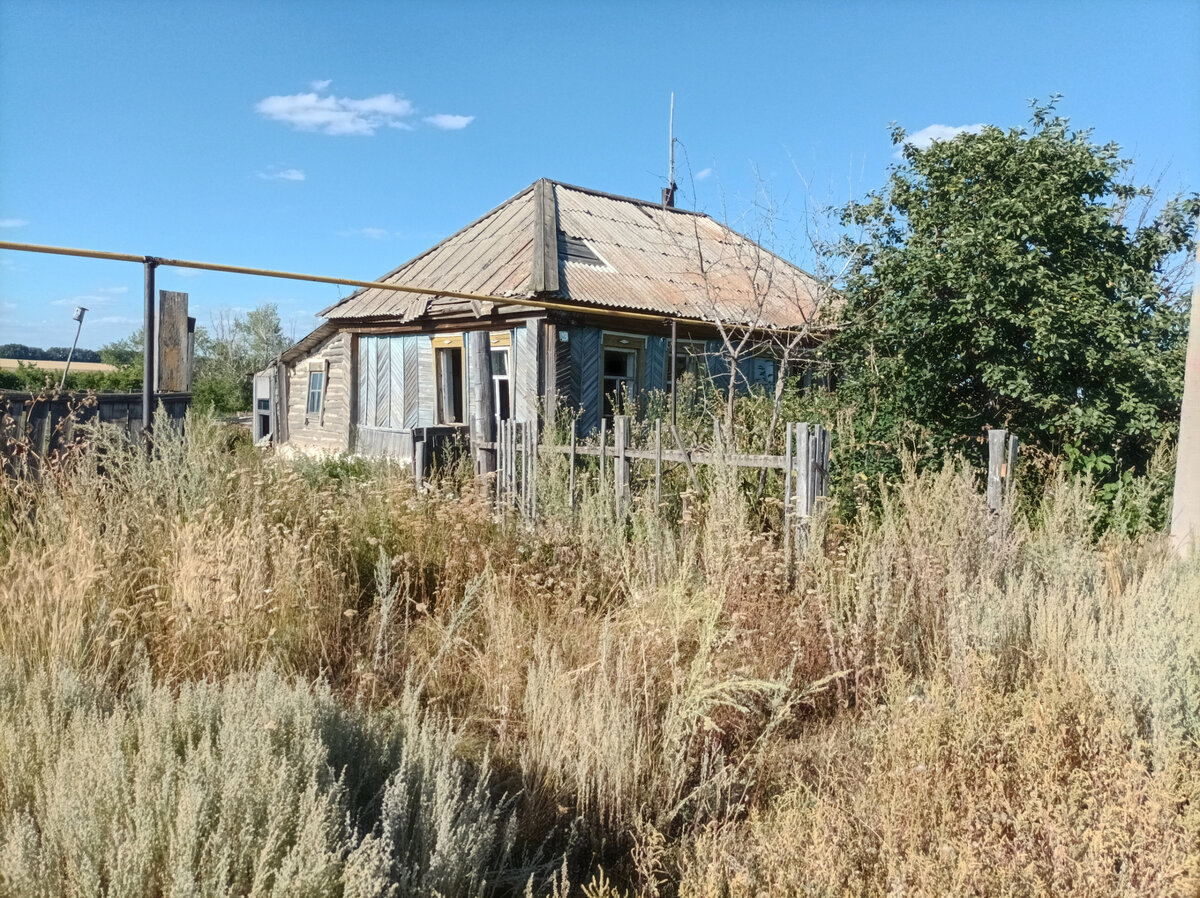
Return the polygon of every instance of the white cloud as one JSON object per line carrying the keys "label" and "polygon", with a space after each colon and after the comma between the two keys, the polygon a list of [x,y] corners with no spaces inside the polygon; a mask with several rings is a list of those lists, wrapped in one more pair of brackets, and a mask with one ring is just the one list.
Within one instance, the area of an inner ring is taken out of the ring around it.
{"label": "white cloud", "polygon": [[713,174],[713,168],[709,167],[706,167],[695,174],[695,179],[699,181],[705,180]]}
{"label": "white cloud", "polygon": [[360,228],[353,228],[340,232],[340,236],[347,237],[359,236],[374,240],[382,240],[391,236],[391,232],[385,229],[374,227],[364,227]]}
{"label": "white cloud", "polygon": [[905,142],[919,149],[926,149],[935,141],[945,141],[950,140],[962,133],[980,133],[987,125],[983,123],[969,125],[951,126],[940,124],[934,124],[914,133],[907,135]]}
{"label": "white cloud", "polygon": [[333,79],[325,79],[321,80],[314,80],[310,82],[310,88],[314,91],[323,91],[331,85]]}
{"label": "white cloud", "polygon": [[0,219],[0,228],[18,228],[26,226],[30,223],[28,220],[17,218],[8,218],[4,219]]}
{"label": "white cloud", "polygon": [[49,302],[53,306],[69,307],[82,306],[89,308],[105,304],[111,301],[109,298],[98,295],[79,295],[70,297],[65,297]]}
{"label": "white cloud", "polygon": [[303,181],[307,179],[304,171],[294,168],[280,169],[276,167],[271,167],[266,170],[258,172],[257,177],[268,180]]}
{"label": "white cloud", "polygon": [[435,114],[425,118],[424,121],[434,127],[441,130],[462,130],[474,120],[476,116],[469,116],[450,114]]}
{"label": "white cloud", "polygon": [[311,93],[270,96],[256,104],[256,111],[269,119],[287,124],[298,130],[314,131],[330,135],[354,135],[369,136],[382,127],[410,129],[411,125],[405,120],[413,114],[412,102],[391,93],[358,99]]}

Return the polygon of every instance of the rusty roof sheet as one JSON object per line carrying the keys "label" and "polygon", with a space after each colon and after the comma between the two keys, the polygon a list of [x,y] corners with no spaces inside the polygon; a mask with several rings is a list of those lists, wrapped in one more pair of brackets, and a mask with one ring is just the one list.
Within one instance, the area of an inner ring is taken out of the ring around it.
{"label": "rusty roof sheet", "polygon": [[[561,299],[585,307],[655,313],[769,328],[802,326],[813,317],[821,287],[813,277],[706,215],[548,181],[530,187],[429,250],[382,278],[385,282],[506,298]],[[364,287],[323,313],[329,319],[381,319],[406,322],[455,302]],[[531,291],[531,268],[545,257],[558,260],[558,290],[538,294]],[[538,204],[534,199],[550,186],[554,202]],[[541,217],[555,215],[554,228]],[[535,244],[543,241],[535,260]]]}

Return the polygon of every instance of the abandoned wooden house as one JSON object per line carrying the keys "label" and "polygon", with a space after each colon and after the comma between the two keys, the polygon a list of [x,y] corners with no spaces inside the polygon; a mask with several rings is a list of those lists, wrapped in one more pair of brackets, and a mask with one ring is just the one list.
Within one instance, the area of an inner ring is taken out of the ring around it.
{"label": "abandoned wooden house", "polygon": [[[811,276],[710,217],[670,205],[617,196],[542,179],[379,280],[394,288],[362,288],[321,312],[326,321],[255,378],[255,436],[300,448],[413,457],[414,444],[435,433],[491,434],[497,420],[537,421],[547,408],[574,409],[580,436],[596,428],[619,402],[631,400],[649,390],[668,390],[684,371],[704,371],[719,378],[730,376],[728,347],[736,336],[794,333],[810,325],[820,289]],[[734,376],[743,384],[774,384],[777,361],[765,339],[755,341],[756,354],[741,353]]]}

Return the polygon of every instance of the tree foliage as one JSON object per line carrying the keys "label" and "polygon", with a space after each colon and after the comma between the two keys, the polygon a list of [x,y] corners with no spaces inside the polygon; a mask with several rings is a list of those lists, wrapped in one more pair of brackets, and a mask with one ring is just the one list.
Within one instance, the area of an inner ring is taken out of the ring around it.
{"label": "tree foliage", "polygon": [[[1116,144],[1096,145],[1089,130],[1074,130],[1050,103],[1035,107],[1029,129],[988,128],[919,148],[905,142],[905,131],[894,126],[892,136],[903,155],[884,188],[843,209],[843,224],[860,231],[841,245],[851,263],[838,335],[826,350],[840,372],[839,396],[854,404],[864,445],[920,435],[934,451],[963,446],[987,427],[1009,427],[1027,444],[1101,473],[1115,464],[1140,466],[1177,423],[1186,337],[1185,302],[1175,295],[1171,267],[1190,243],[1200,202],[1196,195],[1156,202],[1149,192],[1121,180],[1128,165]],[[1142,219],[1130,224],[1140,203]]]}
{"label": "tree foliage", "polygon": [[251,374],[267,366],[278,354],[294,342],[284,334],[277,307],[273,304],[265,304],[242,315],[226,312],[217,315],[210,330],[197,333],[196,342],[197,367],[194,382],[194,404],[203,408],[210,407],[220,413],[249,410],[252,401]]}

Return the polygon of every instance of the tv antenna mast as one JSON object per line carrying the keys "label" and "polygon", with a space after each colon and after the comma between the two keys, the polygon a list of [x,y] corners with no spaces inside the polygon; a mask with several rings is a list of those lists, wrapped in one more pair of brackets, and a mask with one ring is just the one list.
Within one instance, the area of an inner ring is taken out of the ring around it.
{"label": "tv antenna mast", "polygon": [[674,207],[676,189],[675,174],[674,147],[675,141],[673,133],[674,93],[670,93],[669,130],[669,186],[662,191],[662,202],[665,207]]}

